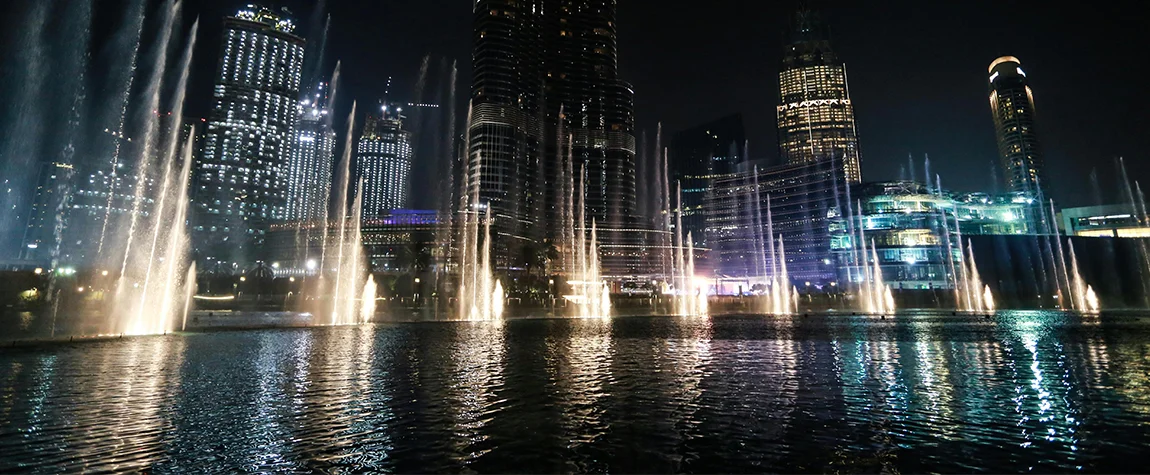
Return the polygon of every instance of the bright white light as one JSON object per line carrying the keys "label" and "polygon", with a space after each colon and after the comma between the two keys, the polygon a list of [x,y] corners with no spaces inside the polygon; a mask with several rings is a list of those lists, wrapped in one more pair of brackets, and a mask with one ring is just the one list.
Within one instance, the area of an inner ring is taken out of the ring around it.
{"label": "bright white light", "polygon": [[992,82],[1000,75],[998,74],[1000,73],[996,72],[995,73],[991,75],[989,80]]}
{"label": "bright white light", "polygon": [[314,260],[308,260],[305,265],[308,270],[315,270],[317,266],[317,262]]}

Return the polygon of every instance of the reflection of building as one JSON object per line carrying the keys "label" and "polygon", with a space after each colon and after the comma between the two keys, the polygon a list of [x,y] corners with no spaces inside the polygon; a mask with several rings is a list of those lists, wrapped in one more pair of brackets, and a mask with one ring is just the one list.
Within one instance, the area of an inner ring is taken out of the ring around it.
{"label": "reflection of building", "polygon": [[364,130],[357,147],[357,172],[362,184],[363,219],[368,220],[385,215],[389,210],[405,208],[408,203],[408,192],[412,151],[410,141],[410,133],[403,128],[402,108],[389,104],[383,104],[380,117],[368,116],[365,122]]}
{"label": "reflection of building", "polygon": [[201,268],[247,264],[259,258],[258,251],[270,224],[285,220],[287,214],[290,148],[293,142],[292,131],[297,112],[305,41],[294,33],[293,21],[266,8],[250,6],[225,20],[219,66],[216,72],[213,109],[209,117],[202,156],[195,168],[193,188],[194,211],[193,242],[201,261]]}
{"label": "reflection of building", "polygon": [[777,110],[780,155],[788,163],[801,163],[834,158],[843,168],[839,176],[845,176],[849,183],[861,182],[858,138],[852,104],[849,95],[845,65],[839,61],[830,46],[829,33],[815,12],[799,11],[792,27],[790,42],[784,49],[783,67],[779,74],[780,84],[780,103]]}
{"label": "reflection of building", "polygon": [[[436,211],[396,209],[363,221],[361,225],[361,235],[365,254],[373,272],[395,272],[402,273],[429,269],[430,263],[442,258],[445,250],[434,248],[434,234],[439,222]],[[279,275],[301,275],[315,272],[319,265],[320,256],[333,256],[338,252],[337,239],[339,228],[335,223],[328,223],[328,249],[323,249],[324,235],[322,222],[285,223],[272,226],[268,234],[267,245],[268,258]]]}
{"label": "reflection of building", "polygon": [[[868,248],[873,242],[885,282],[897,289],[934,289],[951,287],[951,264],[947,263],[946,243],[951,243],[951,260],[958,260],[958,230],[963,236],[982,235],[1020,235],[1028,232],[1027,223],[1023,218],[1029,202],[1018,193],[994,197],[979,193],[958,195],[930,193],[923,185],[913,182],[884,182],[864,185],[855,193],[860,201],[863,232]],[[858,266],[851,265],[849,256],[852,243],[858,240],[849,236],[848,226],[838,225],[832,247],[839,256],[841,279],[858,281],[862,275]],[[859,223],[857,217],[852,224],[856,230]]]}
{"label": "reflection of building", "polygon": [[1027,193],[1037,197],[1043,178],[1043,159],[1035,129],[1035,110],[1032,92],[1027,83],[1027,77],[1016,57],[1003,56],[990,63],[989,72],[990,101],[1001,163],[1007,187],[1010,191]]}
{"label": "reflection of building", "polygon": [[299,107],[292,139],[294,141],[288,168],[288,197],[286,214],[289,220],[311,220],[320,219],[326,215],[332,183],[332,173],[335,145],[335,136],[329,115],[327,83],[320,83],[313,95],[302,100]]}
{"label": "reflection of building", "polygon": [[677,133],[673,136],[669,149],[669,164],[673,186],[676,182],[681,186],[683,232],[684,238],[688,232],[692,234],[695,249],[706,249],[706,220],[703,207],[706,195],[712,188],[713,181],[717,178],[727,177],[733,174],[744,156],[745,134],[741,114],[735,114]]}
{"label": "reflection of building", "polygon": [[1128,204],[1121,205],[1109,205],[1061,209],[1062,229],[1067,235],[1089,237],[1121,237],[1125,238],[1140,237],[1150,237],[1150,226],[1141,222],[1135,214],[1132,206]]}
{"label": "reflection of building", "polygon": [[[560,184],[559,157],[569,144],[574,158],[574,172],[586,167],[586,218],[600,225],[600,242],[607,246],[642,240],[623,231],[635,223],[635,149],[632,87],[618,78],[615,0],[586,0],[576,3],[554,0],[515,2],[504,0],[478,0],[474,2],[473,75],[467,158],[471,171],[468,182],[478,187],[481,201],[489,206],[495,219],[493,233],[500,235],[493,250],[497,268],[522,268],[535,241],[559,238],[564,189]],[[604,267],[616,267],[616,261],[604,259]],[[617,268],[605,271],[627,272]]]}
{"label": "reflection of building", "polygon": [[[831,225],[839,215],[838,206],[845,199],[844,186],[836,170],[837,162],[827,160],[800,163],[753,172],[742,172],[730,177],[716,179],[706,205],[708,239],[716,278],[758,278],[766,275],[773,266],[772,257],[763,251],[769,247],[768,223],[772,224],[775,241],[780,234],[785,245],[788,273],[795,282],[811,281],[815,286],[834,281],[836,273],[831,257]],[[758,186],[757,194],[755,188],[756,178]]]}

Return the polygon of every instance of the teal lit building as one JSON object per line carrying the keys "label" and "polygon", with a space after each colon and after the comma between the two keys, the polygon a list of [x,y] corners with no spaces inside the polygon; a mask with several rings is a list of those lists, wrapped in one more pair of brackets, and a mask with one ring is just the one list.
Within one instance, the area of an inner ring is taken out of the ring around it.
{"label": "teal lit building", "polygon": [[868,250],[873,245],[885,281],[895,289],[938,289],[953,288],[953,268],[960,258],[958,247],[961,236],[984,235],[1018,235],[1030,233],[1024,214],[1030,202],[1023,192],[994,196],[983,193],[954,194],[929,190],[922,184],[907,181],[864,184],[856,187],[854,208],[852,221],[840,220],[831,225],[832,242],[831,247],[839,264],[839,280],[858,283],[862,276],[859,253],[852,251],[852,246],[859,241],[859,227]]}

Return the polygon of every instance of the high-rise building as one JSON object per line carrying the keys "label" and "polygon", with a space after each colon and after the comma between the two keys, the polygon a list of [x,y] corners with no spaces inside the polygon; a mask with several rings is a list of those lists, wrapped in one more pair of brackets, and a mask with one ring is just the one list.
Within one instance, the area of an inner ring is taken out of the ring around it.
{"label": "high-rise building", "polygon": [[287,219],[292,220],[302,220],[306,221],[320,219],[325,216],[329,202],[331,186],[335,145],[335,133],[333,129],[328,104],[328,84],[320,83],[313,95],[306,97],[300,102],[293,134],[293,145],[288,169],[289,179],[288,186]]}
{"label": "high-rise building", "polygon": [[290,159],[294,125],[297,114],[305,45],[305,40],[294,34],[295,26],[291,18],[263,7],[249,5],[234,16],[225,18],[219,64],[215,79],[213,108],[208,120],[203,152],[195,168],[192,194],[194,201],[193,241],[201,269],[240,268],[260,259],[259,250],[268,227],[287,218]]}
{"label": "high-rise building", "polygon": [[715,179],[728,177],[737,171],[737,165],[742,162],[745,154],[745,130],[741,114],[734,114],[673,134],[669,148],[669,163],[672,181],[681,187],[683,234],[691,233],[695,249],[707,249],[704,205],[707,194],[712,191]]}
{"label": "high-rise building", "polygon": [[598,223],[606,273],[626,273],[631,266],[629,243],[639,242],[626,229],[635,228],[635,147],[632,87],[618,78],[615,0],[477,0],[474,4],[474,31],[473,76],[467,157],[470,183],[480,189],[480,207],[489,206],[495,220],[493,232],[500,236],[494,249],[498,268],[521,268],[530,256],[524,251],[542,240],[557,242],[566,190],[562,183],[566,152],[570,149],[574,174],[584,171],[586,219]]}
{"label": "high-rise building", "polygon": [[1036,133],[1034,100],[1026,75],[1016,57],[1004,56],[994,60],[988,68],[989,80],[989,97],[995,128],[1000,161],[1008,191],[1027,193],[1038,198],[1043,181],[1043,158]]}
{"label": "high-rise building", "polygon": [[365,220],[387,215],[391,210],[406,208],[408,204],[412,152],[411,143],[411,135],[403,126],[402,108],[393,104],[383,103],[379,116],[368,116],[365,122],[363,133],[357,145],[357,174],[362,185],[362,215]]}
{"label": "high-rise building", "polygon": [[786,163],[802,163],[833,158],[843,169],[842,174],[848,183],[861,182],[858,136],[853,108],[850,98],[845,65],[839,61],[831,47],[828,32],[815,12],[804,10],[797,13],[793,22],[789,44],[785,45],[782,69],[779,74],[780,102],[777,111],[780,155]]}

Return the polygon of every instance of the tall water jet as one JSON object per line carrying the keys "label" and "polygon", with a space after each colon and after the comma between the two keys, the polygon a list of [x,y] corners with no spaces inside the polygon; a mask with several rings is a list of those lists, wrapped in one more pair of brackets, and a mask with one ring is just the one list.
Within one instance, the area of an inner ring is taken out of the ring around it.
{"label": "tall water jet", "polygon": [[869,249],[866,243],[861,201],[857,205],[856,213],[857,246],[852,242],[852,248],[857,247],[858,251],[860,269],[858,273],[860,280],[858,287],[858,308],[867,313],[874,314],[884,314],[893,313],[896,309],[891,288],[884,281],[875,243],[872,239]]}
{"label": "tall water jet", "polygon": [[674,244],[674,261],[672,269],[672,284],[673,306],[675,315],[682,316],[705,316],[708,312],[708,295],[706,282],[695,276],[693,237],[689,231],[685,237],[682,232],[681,184],[677,188],[676,214],[673,240]]}
{"label": "tall water jet", "polygon": [[[137,208],[146,196],[142,179],[136,191],[137,200],[129,233],[124,241],[123,260],[111,308],[114,317],[113,332],[134,335],[165,333],[174,330],[178,321],[182,321],[188,305],[187,288],[196,284],[188,276],[190,249],[186,226],[188,205],[188,185],[193,159],[194,137],[180,137],[180,127],[172,125],[168,132],[164,149],[151,144],[158,127],[158,118],[152,117],[145,135],[145,147],[139,158],[138,174],[148,173],[154,150],[161,150],[158,159],[163,168],[158,178],[162,183],[150,213],[144,213]],[[182,114],[184,100],[198,25],[193,25],[180,65],[179,79],[175,87],[174,113]],[[151,100],[158,104],[160,75],[153,77],[154,83],[149,87]],[[172,28],[170,16],[174,15],[175,5],[170,3],[164,27]]]}
{"label": "tall water jet", "polygon": [[[483,155],[476,155],[477,165],[473,168],[468,164],[465,175],[470,183],[470,193],[466,193],[462,201],[461,246],[459,264],[458,305],[456,312],[456,319],[476,321],[495,321],[502,320],[504,309],[504,293],[501,283],[492,275],[491,250],[492,241],[490,231],[492,219],[490,206],[483,206],[479,195]],[[481,219],[479,211],[482,207],[485,211]],[[482,226],[483,236],[481,240],[479,232]]]}
{"label": "tall water jet", "polygon": [[953,281],[957,296],[956,307],[960,310],[971,312],[990,312],[994,311],[993,297],[989,287],[982,282],[975,260],[972,244],[969,239],[964,251],[960,240],[959,246],[960,256],[960,271]]}
{"label": "tall water jet", "polygon": [[[335,209],[335,216],[332,220],[330,211],[323,216],[320,258],[317,267],[318,278],[313,280],[309,290],[316,300],[306,309],[318,313],[320,322],[329,325],[350,325],[368,322],[374,313],[375,286],[364,285],[370,278],[363,254],[361,226],[362,218],[362,193],[356,192],[349,207],[352,175],[350,171],[352,143],[356,105],[354,101],[348,119],[347,135],[335,178],[338,188],[330,207]],[[339,70],[338,63],[332,82],[338,80]],[[323,305],[323,296],[329,299],[328,305]],[[363,308],[369,304],[373,306],[368,312]],[[355,189],[362,190],[362,184]]]}
{"label": "tall water jet", "polygon": [[[578,212],[578,218],[565,221],[571,229],[564,229],[562,234],[571,240],[565,244],[574,251],[573,265],[567,271],[568,282],[572,287],[572,294],[564,296],[566,300],[575,304],[575,316],[587,318],[606,318],[610,316],[611,306],[609,289],[601,274],[601,264],[599,252],[597,223],[592,219],[589,240],[585,226],[585,170],[581,168],[577,191],[578,203],[569,198],[564,201],[567,206],[578,206],[564,210],[564,216],[573,216]],[[569,154],[566,160],[569,166],[573,157]],[[569,182],[573,179],[568,175],[564,181]]]}

